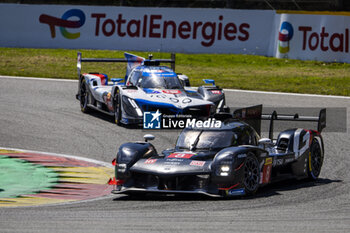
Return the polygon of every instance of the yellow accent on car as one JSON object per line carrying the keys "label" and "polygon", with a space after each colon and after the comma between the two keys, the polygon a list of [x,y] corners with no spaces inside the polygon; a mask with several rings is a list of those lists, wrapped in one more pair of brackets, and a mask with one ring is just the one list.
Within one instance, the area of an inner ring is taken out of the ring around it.
{"label": "yellow accent on car", "polygon": [[312,171],[311,160],[311,152],[309,152],[309,171],[311,172]]}
{"label": "yellow accent on car", "polygon": [[266,158],[265,161],[265,165],[273,164],[272,163],[272,158]]}

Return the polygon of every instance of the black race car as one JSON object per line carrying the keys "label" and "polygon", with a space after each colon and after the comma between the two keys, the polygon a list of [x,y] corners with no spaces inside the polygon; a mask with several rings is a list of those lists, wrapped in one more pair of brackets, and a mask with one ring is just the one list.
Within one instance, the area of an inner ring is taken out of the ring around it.
{"label": "black race car", "polygon": [[[321,132],[326,125],[326,109],[322,109],[318,117],[304,117],[296,115],[278,115],[275,111],[270,115],[262,115],[262,105],[240,109],[233,114],[233,118],[223,120],[220,128],[203,128],[189,127],[184,129],[178,137],[175,148],[166,150],[158,154],[155,148],[149,141],[155,138],[151,135],[145,135],[145,142],[129,142],[121,145],[116,157],[113,162],[115,166],[115,178],[108,182],[116,186],[112,193],[119,194],[136,194],[141,192],[152,193],[177,194],[195,193],[213,196],[233,196],[254,194],[258,188],[275,180],[294,177],[298,179],[307,178],[313,180],[319,176],[324,158],[324,147]],[[308,130],[299,128],[286,130],[278,134],[277,140],[272,140],[274,120],[305,121],[318,121],[318,130]],[[270,138],[260,138],[260,119],[270,120]],[[250,120],[251,125],[247,124]]]}

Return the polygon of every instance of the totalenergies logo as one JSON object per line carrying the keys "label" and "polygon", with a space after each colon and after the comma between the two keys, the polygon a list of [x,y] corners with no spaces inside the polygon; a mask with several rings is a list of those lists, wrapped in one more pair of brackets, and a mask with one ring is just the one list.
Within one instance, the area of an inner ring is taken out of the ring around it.
{"label": "totalenergies logo", "polygon": [[[63,14],[61,18],[59,18],[44,14],[40,15],[39,20],[41,23],[48,24],[50,28],[52,38],[55,38],[56,34],[55,26],[59,26],[61,33],[65,38],[70,39],[75,39],[80,37],[80,32],[74,33],[72,33],[68,32],[66,28],[79,28],[83,25],[84,25],[86,17],[85,16],[84,12],[78,9],[72,9],[67,11]],[[76,17],[80,19],[76,21],[72,20],[67,20],[72,17]]]}
{"label": "totalenergies logo", "polygon": [[281,27],[279,31],[279,35],[278,40],[279,40],[278,49],[280,53],[288,53],[290,49],[289,45],[289,41],[292,39],[294,31],[292,26],[288,21],[287,23],[286,21],[281,24]]}

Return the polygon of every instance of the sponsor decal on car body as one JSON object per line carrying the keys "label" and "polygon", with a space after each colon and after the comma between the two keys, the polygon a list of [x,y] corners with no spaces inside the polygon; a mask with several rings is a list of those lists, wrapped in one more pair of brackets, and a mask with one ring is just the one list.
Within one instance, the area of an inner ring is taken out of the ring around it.
{"label": "sponsor decal on car body", "polygon": [[173,153],[169,155],[168,158],[183,158],[188,159],[195,155],[196,154],[186,153]]}
{"label": "sponsor decal on car body", "polygon": [[243,195],[245,194],[245,190],[243,188],[241,189],[232,189],[227,191],[227,195],[230,196],[238,196]]}
{"label": "sponsor decal on car body", "polygon": [[260,179],[259,183],[262,184],[268,183],[270,181],[272,165],[273,161],[272,157],[270,157],[265,159],[265,164],[264,164],[262,172],[260,172]]}
{"label": "sponsor decal on car body", "polygon": [[156,159],[147,159],[147,161],[146,159],[144,163],[147,164],[153,164],[158,160]]}
{"label": "sponsor decal on car body", "polygon": [[238,153],[237,158],[246,158],[247,155],[245,154],[239,154]]}
{"label": "sponsor decal on car body", "polygon": [[191,161],[190,165],[195,166],[202,166],[200,167],[204,166],[205,162],[206,161],[197,161],[193,160],[195,161]]}
{"label": "sponsor decal on car body", "polygon": [[211,93],[214,94],[221,94],[223,93],[219,90],[211,90]]}
{"label": "sponsor decal on car body", "polygon": [[183,93],[179,90],[162,90],[163,93],[168,94],[180,94]]}
{"label": "sponsor decal on car body", "polygon": [[265,161],[265,165],[273,164],[272,163],[272,158],[270,157],[271,158],[266,158]]}

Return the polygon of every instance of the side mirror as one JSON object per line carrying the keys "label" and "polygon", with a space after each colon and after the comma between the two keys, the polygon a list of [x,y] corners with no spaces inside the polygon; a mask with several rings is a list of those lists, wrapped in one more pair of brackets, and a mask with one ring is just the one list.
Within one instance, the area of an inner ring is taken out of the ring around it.
{"label": "side mirror", "polygon": [[272,140],[269,138],[261,138],[258,143],[260,144],[258,145],[262,145],[265,149],[265,147],[273,144]]}
{"label": "side mirror", "polygon": [[259,144],[271,144],[272,142],[273,141],[269,138],[262,138],[259,140]]}
{"label": "side mirror", "polygon": [[145,142],[147,142],[155,139],[155,136],[151,134],[147,134],[145,135],[144,136]]}
{"label": "side mirror", "polygon": [[184,75],[179,73],[180,74],[177,74],[180,81],[184,87],[188,87],[190,86],[190,82],[188,76]]}

